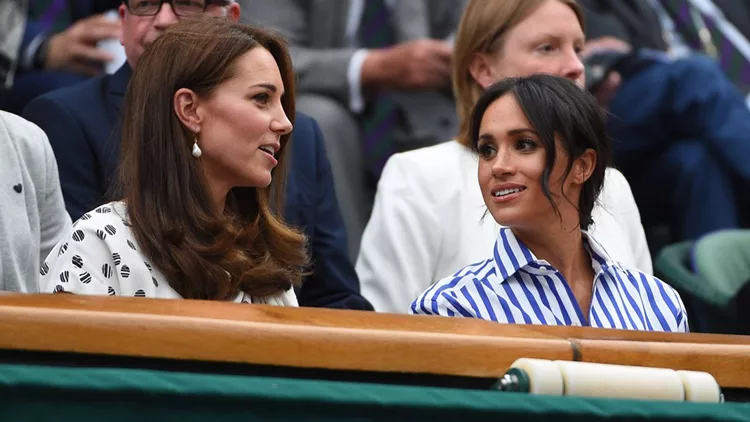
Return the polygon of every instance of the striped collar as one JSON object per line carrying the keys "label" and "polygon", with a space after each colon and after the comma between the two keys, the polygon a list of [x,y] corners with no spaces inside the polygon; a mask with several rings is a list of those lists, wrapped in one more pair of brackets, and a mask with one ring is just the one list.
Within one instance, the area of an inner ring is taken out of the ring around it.
{"label": "striped collar", "polygon": [[[542,259],[538,259],[528,247],[519,239],[515,236],[510,228],[505,227],[500,229],[493,252],[493,256],[496,272],[502,283],[521,270],[531,274],[542,275],[558,272],[550,263]],[[582,231],[584,243],[591,255],[595,278],[609,267],[616,267],[622,269],[621,265],[612,259],[600,243],[593,238],[588,232]]]}

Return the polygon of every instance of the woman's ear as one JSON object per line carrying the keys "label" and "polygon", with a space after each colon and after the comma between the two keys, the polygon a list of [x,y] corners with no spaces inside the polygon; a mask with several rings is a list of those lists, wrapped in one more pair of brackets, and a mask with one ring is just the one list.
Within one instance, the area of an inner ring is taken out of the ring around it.
{"label": "woman's ear", "polygon": [[487,89],[492,84],[497,81],[493,64],[492,65],[493,60],[492,56],[486,53],[475,53],[469,66],[469,71],[473,78],[483,89]]}
{"label": "woman's ear", "polygon": [[228,6],[227,7],[227,16],[230,21],[234,23],[236,23],[239,21],[241,13],[241,8],[239,4],[235,2],[233,2]]}
{"label": "woman's ear", "polygon": [[184,126],[194,133],[200,132],[201,120],[201,114],[199,111],[199,97],[192,90],[185,88],[181,88],[174,94],[173,101],[173,107],[176,115]]}
{"label": "woman's ear", "polygon": [[574,177],[573,179],[574,183],[582,185],[591,177],[596,166],[597,160],[596,154],[593,149],[590,148],[585,150],[583,154],[576,159],[574,170]]}

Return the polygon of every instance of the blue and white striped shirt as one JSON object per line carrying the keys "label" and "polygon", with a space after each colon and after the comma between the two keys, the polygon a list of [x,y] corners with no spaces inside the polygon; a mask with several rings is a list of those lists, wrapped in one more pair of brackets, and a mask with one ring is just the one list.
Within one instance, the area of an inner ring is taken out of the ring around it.
{"label": "blue and white striped shirt", "polygon": [[689,332],[687,315],[678,293],[659,279],[634,269],[626,268],[612,259],[598,242],[584,231],[584,242],[591,255],[595,274],[589,318],[585,318],[567,282],[547,261],[539,259],[507,228],[502,228],[495,244],[492,258],[469,266],[434,284],[412,303],[410,311],[415,314],[470,317],[506,323],[588,326],[606,328],[673,332]]}

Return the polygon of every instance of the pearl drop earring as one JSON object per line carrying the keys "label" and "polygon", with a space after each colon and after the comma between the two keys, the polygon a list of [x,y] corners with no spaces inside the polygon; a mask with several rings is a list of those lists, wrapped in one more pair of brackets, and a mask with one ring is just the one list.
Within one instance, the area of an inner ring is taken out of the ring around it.
{"label": "pearl drop earring", "polygon": [[197,134],[194,138],[194,143],[192,149],[192,156],[196,158],[197,158],[201,157],[202,153],[202,151],[198,145],[197,140]]}

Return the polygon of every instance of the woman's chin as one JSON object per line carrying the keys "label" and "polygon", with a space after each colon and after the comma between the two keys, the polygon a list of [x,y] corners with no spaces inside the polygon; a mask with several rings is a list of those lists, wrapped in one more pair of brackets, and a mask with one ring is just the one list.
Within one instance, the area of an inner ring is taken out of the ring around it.
{"label": "woman's chin", "polygon": [[524,219],[517,211],[504,209],[502,210],[490,210],[490,213],[495,221],[500,225],[504,227],[513,227],[523,223]]}
{"label": "woman's chin", "polygon": [[252,175],[252,177],[248,177],[243,184],[243,186],[251,188],[266,188],[270,186],[273,180],[270,171],[269,173],[263,175],[259,174]]}

